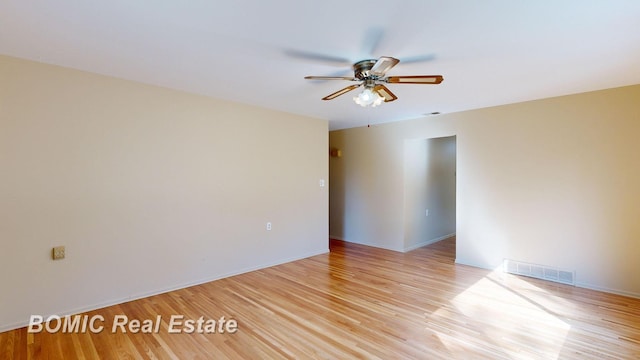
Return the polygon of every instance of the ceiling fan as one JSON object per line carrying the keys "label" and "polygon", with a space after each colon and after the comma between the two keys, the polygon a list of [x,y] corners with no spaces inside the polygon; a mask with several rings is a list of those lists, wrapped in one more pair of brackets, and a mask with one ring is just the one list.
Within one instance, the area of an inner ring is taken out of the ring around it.
{"label": "ceiling fan", "polygon": [[392,93],[384,84],[390,83],[393,84],[440,84],[443,80],[443,76],[439,75],[390,76],[385,76],[388,71],[401,61],[392,57],[383,56],[376,60],[374,59],[363,60],[353,64],[354,76],[341,77],[325,76],[306,76],[305,79],[316,80],[346,80],[360,83],[351,85],[326,96],[321,100],[331,100],[337,97],[364,85],[364,90],[358,96],[354,97],[354,101],[363,107],[370,106],[374,107],[379,105],[383,102],[390,102],[396,100],[397,96]]}

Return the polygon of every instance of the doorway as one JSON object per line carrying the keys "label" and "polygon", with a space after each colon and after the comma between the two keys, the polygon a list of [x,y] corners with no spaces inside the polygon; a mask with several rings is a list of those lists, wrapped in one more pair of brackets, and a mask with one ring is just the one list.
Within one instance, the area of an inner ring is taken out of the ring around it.
{"label": "doorway", "polygon": [[408,251],[454,237],[456,232],[456,136],[405,140],[404,149],[404,250]]}

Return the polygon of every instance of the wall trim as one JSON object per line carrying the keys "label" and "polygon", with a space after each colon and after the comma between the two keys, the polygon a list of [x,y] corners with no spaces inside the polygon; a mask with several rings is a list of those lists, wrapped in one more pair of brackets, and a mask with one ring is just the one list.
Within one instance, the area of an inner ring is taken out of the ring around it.
{"label": "wall trim", "polygon": [[[329,252],[328,246],[326,249],[310,252],[299,256],[277,260],[263,264],[258,266],[254,266],[227,273],[177,285],[167,287],[152,291],[137,294],[133,294],[127,297],[117,298],[100,303],[67,310],[54,314],[41,314],[45,319],[52,315],[57,315],[61,317],[69,316],[97,310],[116,305],[178,290],[187,288],[222,279],[283,264],[315,256],[325,254]],[[9,331],[25,327],[29,325],[29,318],[24,321],[11,324],[0,325],[0,332]]]}
{"label": "wall trim", "polygon": [[342,241],[355,244],[371,247],[386,250],[398,252],[403,252],[402,249],[385,247],[373,244],[345,239],[341,237],[335,236],[330,236],[330,239],[333,239]]}
{"label": "wall trim", "polygon": [[454,233],[453,233],[436,238],[415,244],[410,246],[403,249],[403,252],[408,252],[412,250],[438,242],[446,239],[456,235],[455,231]]}
{"label": "wall trim", "polygon": [[[640,293],[603,287],[583,282],[576,281],[575,284],[576,285],[562,284],[568,286],[574,286],[580,288],[618,295],[634,298],[640,299]],[[498,269],[504,273],[502,265],[493,268],[482,266],[476,264],[458,261],[456,258],[455,263],[457,265],[469,266],[486,270],[491,271]],[[537,279],[540,280],[549,281],[542,279]],[[522,275],[515,275],[518,276],[524,276]]]}
{"label": "wall trim", "polygon": [[619,295],[633,298],[640,299],[640,293],[633,292],[602,287],[586,283],[576,282],[576,287],[584,288],[586,289],[598,291],[607,293]]}

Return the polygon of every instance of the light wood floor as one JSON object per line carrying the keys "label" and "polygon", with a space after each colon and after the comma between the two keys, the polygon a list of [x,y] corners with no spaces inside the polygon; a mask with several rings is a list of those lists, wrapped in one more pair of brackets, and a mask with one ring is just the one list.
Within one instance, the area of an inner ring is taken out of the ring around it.
{"label": "light wood floor", "polygon": [[[313,358],[346,359],[352,358],[381,359],[483,358],[494,359],[621,359],[640,358],[640,300],[453,264],[456,243],[454,238],[404,254],[337,241],[331,241],[331,253],[91,312],[87,315],[103,315],[107,329],[115,315],[126,315],[131,319],[155,319],[158,314],[163,316],[160,332],[153,334],[109,333],[52,334],[48,333],[28,334],[25,328],[0,334],[0,359],[46,358],[53,359],[97,358],[108,359],[242,359]],[[233,334],[169,334],[167,321],[173,314],[184,314],[186,319],[227,317],[238,321],[238,331]]]}

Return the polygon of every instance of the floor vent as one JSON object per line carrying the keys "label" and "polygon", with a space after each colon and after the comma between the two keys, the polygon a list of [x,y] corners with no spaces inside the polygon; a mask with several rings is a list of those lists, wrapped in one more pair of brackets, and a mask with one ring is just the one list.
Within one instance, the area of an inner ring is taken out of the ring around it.
{"label": "floor vent", "polygon": [[563,270],[553,267],[528,263],[505,259],[503,262],[503,271],[508,273],[536,278],[571,285],[575,285],[575,275],[574,271]]}

